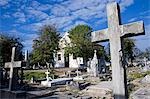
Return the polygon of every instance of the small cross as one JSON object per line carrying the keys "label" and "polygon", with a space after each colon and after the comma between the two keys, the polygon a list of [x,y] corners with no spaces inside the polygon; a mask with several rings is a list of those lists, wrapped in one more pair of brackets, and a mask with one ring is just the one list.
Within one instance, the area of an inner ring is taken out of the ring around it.
{"label": "small cross", "polygon": [[48,70],[45,72],[47,81],[49,81],[49,76],[50,72]]}

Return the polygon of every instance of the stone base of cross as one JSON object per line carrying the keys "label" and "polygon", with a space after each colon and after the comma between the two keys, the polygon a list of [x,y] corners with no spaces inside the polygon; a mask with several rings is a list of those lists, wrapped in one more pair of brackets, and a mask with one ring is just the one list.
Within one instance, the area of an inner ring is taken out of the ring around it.
{"label": "stone base of cross", "polygon": [[100,42],[109,40],[110,44],[111,61],[112,69],[112,74],[113,86],[113,90],[114,98],[117,99],[127,99],[127,93],[126,78],[126,74],[124,65],[121,60],[122,60],[123,54],[122,45],[123,47],[122,41],[124,37],[129,37],[139,35],[143,35],[144,33],[144,26],[142,21],[132,23],[123,25],[119,25],[121,24],[120,15],[119,11],[119,7],[115,1],[114,3],[108,4],[107,7],[108,26],[108,28],[106,29],[92,32],[91,38],[92,42]]}

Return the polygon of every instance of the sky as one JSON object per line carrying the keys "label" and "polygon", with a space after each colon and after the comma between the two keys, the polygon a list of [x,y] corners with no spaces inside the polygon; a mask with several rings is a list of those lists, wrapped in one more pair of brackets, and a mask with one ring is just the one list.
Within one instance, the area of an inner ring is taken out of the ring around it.
{"label": "sky", "polygon": [[133,22],[142,20],[144,21],[145,29],[145,35],[143,36],[138,37],[134,37],[136,45],[139,49],[143,50],[148,47],[150,47],[150,0],[0,0],[0,33],[4,33],[8,35],[14,36],[20,38],[24,46],[24,50],[28,50],[31,51],[32,49],[32,41],[38,37],[38,30],[44,25],[52,24],[56,26],[61,34],[62,35],[69,30],[79,24],[85,24],[90,26],[93,30],[94,31],[104,29],[108,27],[107,24],[106,5],[109,3],[116,1],[120,5],[121,11],[121,20],[122,24],[125,24]]}

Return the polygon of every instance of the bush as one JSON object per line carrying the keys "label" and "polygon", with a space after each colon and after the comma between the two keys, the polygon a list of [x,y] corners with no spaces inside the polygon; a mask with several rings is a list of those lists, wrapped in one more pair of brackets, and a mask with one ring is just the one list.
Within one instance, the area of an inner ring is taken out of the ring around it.
{"label": "bush", "polygon": [[44,72],[25,72],[24,75],[25,79],[28,80],[29,80],[33,77],[36,79],[41,79],[46,77],[44,76],[46,76]]}

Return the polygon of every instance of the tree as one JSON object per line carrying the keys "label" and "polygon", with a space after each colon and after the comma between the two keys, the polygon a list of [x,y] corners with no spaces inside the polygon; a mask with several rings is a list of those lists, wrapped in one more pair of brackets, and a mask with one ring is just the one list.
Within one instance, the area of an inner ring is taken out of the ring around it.
{"label": "tree", "polygon": [[123,42],[123,48],[125,57],[127,60],[132,62],[134,58],[134,50],[135,46],[134,39],[125,38]]}
{"label": "tree", "polygon": [[23,46],[19,38],[12,37],[7,35],[4,35],[4,32],[3,35],[1,33],[0,38],[0,61],[3,65],[5,62],[10,62],[11,61],[12,47],[15,46],[16,46],[15,60],[22,60],[23,58],[22,52]]}
{"label": "tree", "polygon": [[56,53],[57,49],[58,51],[58,43],[60,36],[59,38],[59,34],[54,26],[50,25],[46,25],[42,27],[39,31],[39,37],[37,39],[33,40],[33,49],[31,57],[31,63],[34,64],[39,62],[41,64],[45,64],[45,62],[49,62],[53,63],[53,58],[54,60],[53,54]]}
{"label": "tree", "polygon": [[[128,62],[130,59],[131,63],[134,58],[136,53],[137,56],[140,52],[139,51],[135,46],[134,39],[125,38],[125,40],[124,38],[122,43],[124,44],[122,44],[124,55],[124,56],[127,60]],[[111,59],[110,54],[110,44],[108,44],[106,49],[104,50],[106,50],[106,54],[109,61]]]}
{"label": "tree", "polygon": [[71,46],[66,47],[65,52],[65,54],[69,54],[69,53],[74,55],[76,57],[83,57],[86,62],[89,59],[87,58],[92,58],[92,57],[94,53],[94,49],[97,49],[98,50],[98,56],[100,56],[99,54],[102,54],[102,46],[99,45],[91,42],[90,37],[92,35],[90,35],[92,31],[92,28],[86,25],[77,25],[76,27],[71,29],[69,32],[69,36],[71,40],[71,44],[72,42]]}

